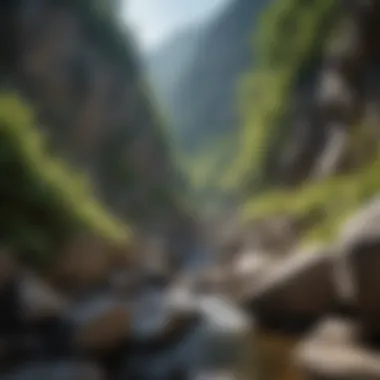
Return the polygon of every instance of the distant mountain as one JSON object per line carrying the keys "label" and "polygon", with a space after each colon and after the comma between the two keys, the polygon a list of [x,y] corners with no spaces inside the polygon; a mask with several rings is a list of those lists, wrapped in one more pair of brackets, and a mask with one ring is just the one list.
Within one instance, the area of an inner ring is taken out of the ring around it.
{"label": "distant mountain", "polygon": [[235,0],[220,14],[216,18],[205,24],[200,28],[192,28],[178,34],[164,45],[148,58],[148,70],[160,102],[165,108],[172,120],[179,138],[180,148],[191,155],[209,144],[211,140],[231,131],[237,127],[236,99],[236,87],[240,76],[252,63],[251,36],[261,11],[271,1],[267,0]]}
{"label": "distant mountain", "polygon": [[185,75],[193,64],[197,56],[197,52],[204,29],[201,24],[199,27],[193,26],[179,32],[163,44],[150,53],[146,60],[147,68],[150,79],[157,93],[158,97],[165,107],[171,107],[170,103],[166,103],[173,95],[173,91],[175,91],[178,83],[177,80]]}

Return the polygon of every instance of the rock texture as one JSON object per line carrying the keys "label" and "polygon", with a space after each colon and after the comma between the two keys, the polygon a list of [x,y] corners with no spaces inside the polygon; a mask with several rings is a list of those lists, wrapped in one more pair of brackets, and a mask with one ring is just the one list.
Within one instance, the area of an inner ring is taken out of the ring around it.
{"label": "rock texture", "polygon": [[346,260],[349,271],[351,281],[353,285],[352,296],[356,303],[361,320],[369,335],[375,336],[380,336],[380,326],[379,322],[380,314],[380,309],[378,306],[378,300],[380,296],[380,284],[378,270],[380,263],[380,231],[377,223],[380,217],[379,201],[375,200],[350,220],[348,222],[342,233],[342,238],[345,255],[341,260]]}
{"label": "rock texture", "polygon": [[333,310],[337,300],[334,281],[333,264],[332,254],[328,250],[319,248],[312,252],[301,252],[289,258],[279,262],[250,293],[246,292],[245,304],[252,309],[260,322],[284,328],[302,328],[307,323]]}
{"label": "rock texture", "polygon": [[304,372],[305,379],[332,379],[345,379],[349,380],[354,379],[376,379],[380,378],[380,357],[378,352],[368,347],[361,342],[360,328],[356,322],[332,317],[321,322],[301,344],[297,348],[295,352],[295,359]]}

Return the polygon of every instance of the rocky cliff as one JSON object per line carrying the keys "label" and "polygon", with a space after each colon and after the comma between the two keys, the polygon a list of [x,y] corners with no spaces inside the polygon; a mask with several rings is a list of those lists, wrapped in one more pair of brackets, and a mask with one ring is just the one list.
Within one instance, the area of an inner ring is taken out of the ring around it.
{"label": "rocky cliff", "polygon": [[[126,28],[117,17],[117,3],[83,1],[11,0],[3,2],[1,16],[1,71],[2,107],[8,115],[7,124],[17,124],[12,118],[26,108],[34,117],[22,120],[31,134],[35,132],[43,136],[43,141],[36,149],[37,154],[46,158],[57,157],[87,179],[86,189],[77,181],[73,186],[79,188],[82,198],[73,201],[70,207],[60,208],[70,215],[92,191],[98,213],[87,210],[89,225],[102,215],[106,220],[110,214],[136,228],[148,232],[173,234],[172,229],[181,224],[180,220],[187,218],[176,198],[174,186],[179,177],[174,169],[161,125],[150,98],[149,90],[140,71],[140,66]],[[37,193],[42,185],[50,191],[51,187],[66,194],[72,177],[69,173],[59,185],[53,178],[48,185],[40,172],[40,177],[33,177]],[[54,216],[54,210],[46,210],[47,205],[43,196],[40,201],[46,203],[40,212],[27,212],[22,211],[25,225],[34,226],[40,224],[41,231],[50,223],[36,215],[44,212]],[[9,97],[13,99],[13,110],[9,111],[6,101]],[[108,230],[113,230],[113,222],[107,221]],[[60,221],[59,226],[67,224],[65,219]],[[51,169],[39,167],[42,173]],[[23,194],[15,202],[23,201]],[[10,208],[9,214],[14,215],[14,209]],[[72,198],[77,198],[78,192],[74,192]],[[82,217],[76,223],[82,225]],[[104,206],[100,210],[99,202]],[[27,165],[24,170],[29,173]]]}
{"label": "rocky cliff", "polygon": [[378,169],[378,86],[379,52],[375,40],[379,34],[378,24],[379,8],[376,2],[303,1],[291,1],[287,5],[275,1],[265,14],[256,53],[256,63],[251,72],[246,75],[242,90],[242,114],[244,129],[240,153],[225,182],[226,187],[243,189],[250,200],[244,211],[246,218],[288,217],[299,225],[297,235],[319,240],[333,237],[337,228],[345,218],[378,192],[380,188],[374,177]]}

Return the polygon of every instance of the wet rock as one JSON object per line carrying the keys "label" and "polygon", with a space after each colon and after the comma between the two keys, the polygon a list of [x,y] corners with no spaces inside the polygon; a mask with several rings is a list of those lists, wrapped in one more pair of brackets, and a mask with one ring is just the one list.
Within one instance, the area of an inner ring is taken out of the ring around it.
{"label": "wet rock", "polygon": [[151,353],[142,353],[129,355],[125,360],[126,363],[116,376],[114,380],[123,380],[128,378],[142,380],[149,380],[153,379],[158,380],[183,380],[187,379],[186,375],[180,367],[177,358],[176,352],[173,350],[162,350],[162,351]]}
{"label": "wet rock", "polygon": [[61,315],[63,313],[68,309],[70,302],[65,297],[37,276],[30,273],[23,273],[18,280],[18,300],[20,307],[20,312],[27,322],[34,321]]}
{"label": "wet rock", "polygon": [[294,353],[294,359],[303,372],[305,379],[316,380],[326,379],[353,380],[359,379],[366,380],[380,379],[380,354],[362,343],[360,329],[357,323],[347,319],[328,318],[320,323],[305,339],[296,349]]}
{"label": "wet rock", "polygon": [[124,269],[116,270],[111,273],[109,277],[109,283],[111,291],[124,296],[132,296],[138,293],[142,289],[144,285],[144,281],[142,277],[141,273],[136,270],[135,271]]}
{"label": "wet rock", "polygon": [[60,318],[61,314],[67,309],[68,303],[63,297],[41,279],[31,273],[17,273],[19,274],[0,291],[0,334],[3,348],[0,356],[1,368],[5,365],[10,368],[20,360],[29,360],[45,356],[52,356],[62,354],[68,354],[70,350],[70,328]]}
{"label": "wet rock", "polygon": [[235,299],[239,300],[244,299],[247,293],[249,294],[264,277],[276,263],[275,259],[256,251],[247,250],[238,255],[232,264],[229,288],[227,292],[232,295]]}
{"label": "wet rock", "polygon": [[62,361],[58,362],[43,362],[28,364],[17,370],[1,377],[2,380],[85,380],[101,380],[105,379],[104,374],[100,368],[93,364],[77,362],[67,362]]}
{"label": "wet rock", "polygon": [[81,302],[67,314],[66,318],[73,327],[73,344],[76,349],[81,352],[102,352],[116,348],[128,339],[131,333],[131,313],[128,307],[121,302],[107,295],[103,297],[99,297],[87,300]]}
{"label": "wet rock", "polygon": [[184,334],[193,326],[197,318],[197,311],[183,298],[180,303],[173,293],[168,290],[165,292],[150,292],[141,297],[133,306],[133,317],[132,332],[134,341],[147,347],[161,347],[181,339]]}
{"label": "wet rock", "polygon": [[196,375],[193,380],[238,380],[239,376],[236,374],[225,371],[206,371]]}
{"label": "wet rock", "polygon": [[[245,367],[245,360],[252,361],[252,352],[249,348],[253,338],[250,334],[252,326],[244,314],[227,301],[213,296],[187,298],[189,309],[198,311],[200,318],[184,331],[179,339],[172,344],[163,346],[157,351],[134,354],[126,367],[124,374],[128,374],[133,378],[148,380],[152,378],[163,380],[170,379],[199,379],[207,375],[206,379],[215,380],[219,379],[222,373],[228,379],[237,379],[240,370]],[[150,365],[146,366],[147,361]]]}
{"label": "wet rock", "polygon": [[224,267],[220,265],[221,266],[215,266],[206,270],[202,273],[199,276],[194,284],[198,293],[216,293],[221,292],[223,288],[225,288],[226,283],[228,283],[230,272],[229,274],[228,268]]}
{"label": "wet rock", "polygon": [[190,342],[197,340],[198,322],[195,316],[196,303],[195,299],[181,289],[176,288],[169,291],[166,295],[162,293],[146,294],[144,298],[140,299],[139,304],[135,306],[132,333],[133,338],[130,345],[130,351],[123,360],[124,364],[115,379],[122,380],[128,378],[143,380],[155,379],[160,380],[181,380],[190,379],[187,375],[190,360],[194,347]]}
{"label": "wet rock", "polygon": [[371,203],[349,221],[343,230],[342,235],[342,261],[346,263],[348,274],[350,281],[353,285],[351,291],[351,299],[356,303],[359,315],[364,326],[369,335],[376,337],[380,336],[380,306],[378,301],[380,297],[380,278],[378,269],[380,265],[380,200],[377,199]]}
{"label": "wet rock", "polygon": [[246,306],[253,310],[260,323],[264,325],[286,329],[302,329],[312,321],[334,309],[337,301],[333,268],[333,256],[329,249],[317,247],[309,252],[301,252],[278,263],[253,290],[250,295],[246,295],[243,301]]}
{"label": "wet rock", "polygon": [[63,289],[73,294],[77,294],[85,292],[98,286],[106,284],[113,267],[114,261],[113,252],[108,242],[96,236],[90,235],[80,235],[67,242],[62,249],[56,262],[55,262],[50,274],[53,281]]}
{"label": "wet rock", "polygon": [[200,302],[200,309],[202,318],[200,338],[202,342],[198,350],[200,355],[195,359],[194,368],[201,370],[226,370],[224,371],[238,370],[244,366],[244,361],[250,357],[250,345],[251,333],[253,328],[252,323],[245,314],[232,303],[226,299],[219,297],[204,297]]}

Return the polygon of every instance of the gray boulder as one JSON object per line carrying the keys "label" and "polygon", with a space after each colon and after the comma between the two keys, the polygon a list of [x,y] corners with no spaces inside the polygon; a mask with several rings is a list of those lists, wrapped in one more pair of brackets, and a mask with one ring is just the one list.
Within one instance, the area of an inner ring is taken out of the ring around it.
{"label": "gray boulder", "polygon": [[329,249],[322,247],[317,247],[309,251],[302,252],[278,262],[277,264],[253,290],[251,294],[246,294],[244,301],[245,305],[251,309],[261,324],[286,329],[296,329],[305,327],[310,322],[334,309],[337,302],[333,263],[333,252]]}
{"label": "gray boulder", "polygon": [[301,371],[303,376],[307,380],[368,380],[380,379],[380,354],[366,345],[362,343],[361,331],[357,323],[346,319],[328,318],[320,323],[300,344],[296,349],[294,353],[294,360]]}

